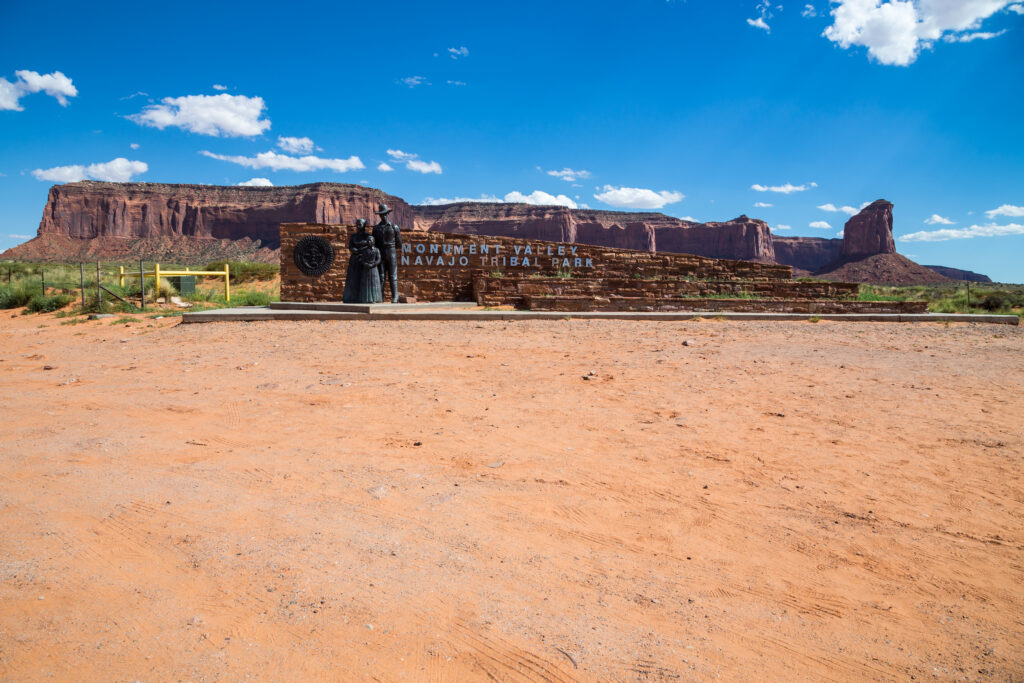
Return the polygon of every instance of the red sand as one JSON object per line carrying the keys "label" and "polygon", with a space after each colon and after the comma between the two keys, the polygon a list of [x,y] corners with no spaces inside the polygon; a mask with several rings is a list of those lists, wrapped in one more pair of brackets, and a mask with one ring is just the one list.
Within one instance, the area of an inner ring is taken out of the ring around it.
{"label": "red sand", "polygon": [[999,326],[840,323],[612,322],[430,323],[426,322],[266,323],[175,326],[176,319],[113,326],[107,320],[66,327],[50,315],[0,318],[0,390],[4,399],[0,461],[0,679],[160,680],[185,679],[575,680],[823,680],[1024,680],[1024,434],[1024,330]]}

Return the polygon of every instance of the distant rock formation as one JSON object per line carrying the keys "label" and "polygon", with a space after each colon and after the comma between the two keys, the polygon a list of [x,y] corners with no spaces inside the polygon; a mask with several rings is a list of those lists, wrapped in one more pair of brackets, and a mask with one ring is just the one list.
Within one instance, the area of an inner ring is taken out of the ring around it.
{"label": "distant rock formation", "polygon": [[778,263],[792,266],[797,269],[808,272],[813,272],[838,258],[843,241],[841,238],[787,237],[773,235],[774,251]]}
{"label": "distant rock formation", "polygon": [[36,239],[3,253],[4,258],[38,258],[52,250],[55,260],[76,251],[66,240],[100,240],[85,250],[91,255],[108,250],[112,259],[138,250],[109,240],[141,240],[189,238],[199,240],[252,240],[257,247],[276,249],[279,245],[278,225],[283,222],[353,223],[357,217],[371,218],[380,200],[393,207],[392,220],[410,229],[553,240],[650,251],[658,250],[770,263],[776,262],[770,230],[765,222],[743,216],[728,222],[699,224],[658,213],[603,211],[520,204],[460,203],[443,206],[411,206],[402,199],[362,185],[323,183],[286,187],[244,187],[84,181],[51,187]]}
{"label": "distant rock formation", "polygon": [[696,223],[657,213],[622,212],[496,203],[458,203],[441,206],[415,206],[415,229],[441,232],[512,237],[569,242],[628,249],[687,253],[710,257],[773,263],[775,258],[769,226],[763,221],[741,216],[728,222]]}
{"label": "distant rock formation", "polygon": [[970,271],[948,267],[932,265],[924,265],[924,267],[952,280],[988,283],[993,282],[988,276]]}
{"label": "distant rock formation", "polygon": [[893,221],[893,203],[880,199],[873,202],[846,222],[838,258],[813,273],[815,277],[836,281],[900,285],[927,284],[946,282],[947,278],[896,253],[892,231]]}
{"label": "distant rock formation", "polygon": [[687,223],[680,221],[682,225],[668,229],[664,228],[656,229],[657,251],[688,253],[709,257],[775,263],[776,259],[772,235],[766,222],[742,215],[727,222]]}
{"label": "distant rock formation", "polygon": [[251,239],[273,249],[279,247],[279,223],[302,221],[330,223],[351,223],[358,217],[371,217],[379,201],[387,202],[394,210],[392,217],[408,225],[412,223],[413,213],[409,205],[399,198],[360,186],[323,183],[290,187],[250,187],[84,181],[52,186],[39,228],[38,236],[61,236],[79,239],[106,237],[122,238],[189,237],[204,239]]}
{"label": "distant rock formation", "polygon": [[850,260],[883,253],[896,253],[892,231],[893,219],[893,203],[880,199],[873,202],[847,221],[844,228],[844,234],[839,259]]}
{"label": "distant rock formation", "polygon": [[[595,210],[521,204],[464,202],[440,206],[414,206],[395,196],[360,185],[325,183],[279,187],[253,187],[86,181],[52,186],[36,238],[3,253],[0,257],[30,260],[84,260],[143,258],[171,260],[231,258],[273,260],[280,243],[279,224],[285,222],[351,224],[359,217],[372,219],[378,203],[385,202],[393,209],[392,219],[405,229],[536,239],[648,251],[686,253],[709,257],[789,265],[802,272],[835,278],[840,268],[872,256],[896,255],[892,232],[893,204],[881,198],[847,221],[843,239],[773,236],[766,222],[742,215],[730,221],[699,223],[656,213]],[[942,276],[901,257],[869,267],[845,268],[843,278],[857,282],[881,272],[905,282],[929,282]]]}

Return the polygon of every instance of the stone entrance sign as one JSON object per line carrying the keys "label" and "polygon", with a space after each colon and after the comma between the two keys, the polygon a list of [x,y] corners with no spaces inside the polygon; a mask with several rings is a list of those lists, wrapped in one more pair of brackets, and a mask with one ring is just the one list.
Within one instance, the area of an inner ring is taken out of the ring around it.
{"label": "stone entrance sign", "polygon": [[482,269],[497,268],[543,271],[552,269],[559,270],[586,269],[591,271],[594,267],[594,256],[584,256],[580,250],[582,245],[524,241],[517,240],[512,244],[498,242],[484,236],[480,241],[467,244],[456,243],[418,242],[414,244],[408,243],[404,245],[400,262],[402,266],[469,267],[475,266]]}
{"label": "stone entrance sign", "polygon": [[[718,259],[682,254],[626,250],[580,244],[558,243],[489,236],[406,230],[402,232],[398,264],[400,272],[399,289],[401,294],[422,301],[474,301],[474,277],[485,275],[494,278],[584,278],[654,280],[665,278],[705,280],[789,281],[792,271],[788,266]],[[281,242],[282,301],[342,301],[348,258],[348,240],[355,226],[296,223],[283,223],[280,228]],[[320,276],[305,275],[295,264],[294,250],[301,239],[313,235],[331,242],[336,257],[330,268]]]}

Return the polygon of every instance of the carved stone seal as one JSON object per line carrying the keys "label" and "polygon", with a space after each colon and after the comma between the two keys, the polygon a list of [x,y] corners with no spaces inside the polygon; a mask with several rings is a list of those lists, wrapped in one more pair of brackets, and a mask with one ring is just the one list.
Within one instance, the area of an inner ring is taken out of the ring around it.
{"label": "carved stone seal", "polygon": [[323,237],[310,235],[302,238],[296,243],[293,252],[294,261],[300,271],[309,276],[319,276],[325,273],[333,264],[335,257],[334,249],[331,243]]}

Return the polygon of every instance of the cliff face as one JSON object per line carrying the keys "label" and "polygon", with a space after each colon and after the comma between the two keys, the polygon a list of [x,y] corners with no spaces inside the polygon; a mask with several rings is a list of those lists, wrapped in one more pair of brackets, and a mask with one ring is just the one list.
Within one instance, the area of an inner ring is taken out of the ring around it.
{"label": "cliff face", "polygon": [[699,224],[679,221],[680,225],[656,230],[656,238],[658,250],[663,251],[695,254],[708,257],[755,261],[771,263],[776,262],[776,255],[769,226],[763,221],[742,216],[727,222],[714,222]]}
{"label": "cliff face", "polygon": [[688,222],[662,214],[587,210],[514,204],[461,203],[443,206],[410,206],[400,198],[358,185],[320,183],[291,187],[238,187],[85,181],[52,187],[39,229],[39,237],[60,236],[74,239],[187,237],[205,239],[253,239],[272,249],[279,246],[278,225],[283,222],[310,222],[351,225],[359,216],[372,220],[378,203],[383,201],[393,208],[392,219],[407,229],[526,238],[651,251],[669,251],[721,258],[775,262],[770,231],[766,223],[743,216],[728,222],[701,224]]}
{"label": "cliff face", "polygon": [[378,202],[383,201],[393,208],[392,219],[405,229],[548,240],[636,250],[687,253],[701,256],[784,264],[811,271],[872,254],[893,253],[892,203],[879,199],[847,222],[844,240],[830,239],[773,237],[766,222],[742,216],[727,222],[696,223],[660,214],[497,203],[460,203],[441,206],[411,206],[400,198],[360,185],[322,183],[285,187],[249,187],[100,182],[88,181],[52,186],[36,240],[5,252],[7,258],[38,258],[49,250],[71,254],[76,241],[95,241],[88,248],[89,254],[110,251],[111,258],[127,249],[118,242],[130,238],[144,245],[160,245],[160,254],[170,245],[186,246],[188,240],[251,240],[247,251],[279,248],[279,223],[287,222],[350,224],[360,217],[373,221]]}
{"label": "cliff face", "polygon": [[883,199],[879,199],[869,205],[847,221],[844,228],[843,242],[839,257],[846,260],[860,258],[875,254],[896,253],[892,231],[893,219],[893,204]]}
{"label": "cliff face", "polygon": [[774,234],[773,239],[775,255],[778,263],[792,266],[812,273],[825,265],[837,259],[843,242],[840,238],[828,239],[809,237],[781,237]]}
{"label": "cliff face", "polygon": [[39,230],[39,236],[62,236],[80,239],[108,237],[129,238],[186,237],[235,240],[249,238],[271,248],[279,247],[279,223],[299,221],[335,223],[351,223],[358,217],[372,218],[378,202],[383,201],[393,208],[395,220],[411,224],[413,217],[411,209],[403,200],[362,186],[321,183],[292,187],[244,187],[84,181],[51,187]]}

